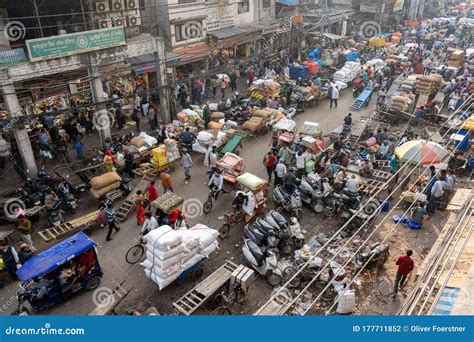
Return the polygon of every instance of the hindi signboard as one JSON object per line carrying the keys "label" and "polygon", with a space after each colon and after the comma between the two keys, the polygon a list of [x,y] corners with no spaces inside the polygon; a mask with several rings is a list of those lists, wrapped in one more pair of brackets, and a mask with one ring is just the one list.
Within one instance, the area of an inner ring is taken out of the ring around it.
{"label": "hindi signboard", "polygon": [[51,59],[83,53],[98,50],[124,45],[126,44],[126,37],[123,27],[117,27],[105,29],[94,30],[37,39],[27,40],[26,43],[30,60],[32,62]]}

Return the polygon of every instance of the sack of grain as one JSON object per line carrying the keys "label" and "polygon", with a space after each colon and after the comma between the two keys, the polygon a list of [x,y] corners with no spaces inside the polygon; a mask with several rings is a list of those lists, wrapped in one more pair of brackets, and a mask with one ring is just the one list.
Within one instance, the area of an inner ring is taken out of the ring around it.
{"label": "sack of grain", "polygon": [[253,116],[249,121],[253,123],[255,123],[259,125],[263,124],[265,120],[264,118],[258,117]]}
{"label": "sack of grain", "polygon": [[130,144],[138,148],[142,147],[147,144],[146,143],[145,140],[142,139],[137,137],[135,137],[130,140]]}
{"label": "sack of grain", "polygon": [[217,121],[225,117],[225,114],[221,112],[213,112],[211,115],[211,119],[215,121],[216,119]]}
{"label": "sack of grain", "polygon": [[265,110],[259,110],[261,109],[257,110],[253,113],[253,117],[265,118],[266,119],[272,117],[272,112]]}
{"label": "sack of grain", "polygon": [[120,180],[102,188],[96,189],[92,188],[90,191],[91,194],[94,198],[99,199],[107,193],[120,187]]}
{"label": "sack of grain", "polygon": [[222,124],[218,122],[211,121],[210,123],[209,121],[208,127],[209,129],[214,130],[218,130],[223,128],[223,124]]}
{"label": "sack of grain", "polygon": [[252,122],[249,120],[242,125],[243,129],[247,130],[253,133],[255,133],[258,129],[260,126],[260,124],[253,122]]}
{"label": "sack of grain", "polygon": [[122,181],[122,178],[115,172],[108,172],[104,174],[103,175],[94,177],[90,180],[90,184],[93,189],[101,189],[113,183]]}

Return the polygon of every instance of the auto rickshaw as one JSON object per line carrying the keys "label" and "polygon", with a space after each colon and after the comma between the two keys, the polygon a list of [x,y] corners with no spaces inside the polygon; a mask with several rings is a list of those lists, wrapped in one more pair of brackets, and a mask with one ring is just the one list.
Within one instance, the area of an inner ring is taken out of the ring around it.
{"label": "auto rickshaw", "polygon": [[29,304],[34,311],[40,312],[63,301],[77,292],[83,289],[90,291],[98,287],[103,273],[98,260],[95,247],[96,243],[83,233],[79,232],[69,237],[46,250],[32,257],[16,272],[22,282],[18,291],[19,310],[18,314],[24,314],[30,312],[25,302]]}
{"label": "auto rickshaw", "polygon": [[244,159],[233,153],[227,152],[221,159],[216,162],[216,165],[218,169],[222,170],[222,174],[224,179],[224,192],[228,192],[235,191],[238,185],[236,178],[243,174],[245,170],[245,166],[243,165]]}
{"label": "auto rickshaw", "polygon": [[321,139],[322,133],[319,127],[319,124],[314,122],[306,121],[303,125],[300,131],[301,145],[307,149],[313,154],[316,154],[321,151],[325,150],[325,142]]}
{"label": "auto rickshaw", "polygon": [[288,119],[282,119],[273,126],[272,137],[272,147],[278,148],[286,144],[290,146],[293,144],[296,137],[296,125],[295,121]]}

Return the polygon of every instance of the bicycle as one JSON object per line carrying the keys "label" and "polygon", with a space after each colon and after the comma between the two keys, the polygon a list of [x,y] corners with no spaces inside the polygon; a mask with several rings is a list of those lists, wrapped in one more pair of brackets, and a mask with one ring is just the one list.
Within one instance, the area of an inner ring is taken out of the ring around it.
{"label": "bicycle", "polygon": [[212,311],[211,315],[217,315],[221,316],[226,315],[233,315],[229,307],[235,304],[243,305],[245,302],[245,298],[246,292],[241,288],[239,284],[236,283],[233,287],[231,291],[224,290],[215,296],[212,302],[213,306],[217,308]]}
{"label": "bicycle", "polygon": [[141,235],[137,244],[133,246],[127,251],[125,259],[126,259],[127,263],[131,264],[135,264],[140,261],[143,256],[145,253],[145,246],[146,242],[143,238]]}
{"label": "bicycle", "polygon": [[228,235],[230,231],[232,225],[240,223],[244,220],[244,216],[241,212],[237,211],[229,212],[229,210],[225,208],[224,218],[225,216],[225,222],[219,230],[219,236],[221,239],[225,239]]}

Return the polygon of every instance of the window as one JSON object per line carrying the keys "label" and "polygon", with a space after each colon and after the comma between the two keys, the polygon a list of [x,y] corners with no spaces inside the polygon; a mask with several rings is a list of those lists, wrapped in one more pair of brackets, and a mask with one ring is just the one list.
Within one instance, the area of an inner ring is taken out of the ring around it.
{"label": "window", "polygon": [[202,21],[191,21],[187,22],[178,24],[175,25],[175,36],[176,42],[186,41],[186,40],[198,38],[204,37],[203,36]]}
{"label": "window", "polygon": [[238,14],[245,13],[249,12],[250,8],[249,3],[250,0],[240,0],[238,3]]}
{"label": "window", "polygon": [[262,6],[264,9],[272,7],[271,6],[271,0],[263,0],[263,4]]}

